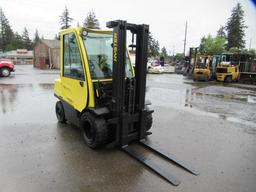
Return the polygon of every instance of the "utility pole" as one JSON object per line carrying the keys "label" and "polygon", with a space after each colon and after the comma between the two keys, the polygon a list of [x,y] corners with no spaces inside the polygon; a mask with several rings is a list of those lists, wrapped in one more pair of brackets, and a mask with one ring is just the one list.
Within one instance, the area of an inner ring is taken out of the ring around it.
{"label": "utility pole", "polygon": [[186,45],[187,33],[187,22],[186,20],[185,33],[184,44],[184,48],[183,53],[185,58]]}
{"label": "utility pole", "polygon": [[174,54],[175,46],[173,44],[173,49],[172,58],[172,62],[174,62]]}
{"label": "utility pole", "polygon": [[250,50],[251,49],[252,39],[253,38],[250,38],[249,49]]}

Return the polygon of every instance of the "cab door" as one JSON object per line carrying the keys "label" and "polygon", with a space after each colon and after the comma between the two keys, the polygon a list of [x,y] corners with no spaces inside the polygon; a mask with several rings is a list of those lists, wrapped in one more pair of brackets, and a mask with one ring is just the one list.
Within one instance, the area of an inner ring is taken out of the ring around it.
{"label": "cab door", "polygon": [[70,32],[72,33],[64,34],[63,36],[62,43],[63,41],[62,48],[62,60],[63,64],[62,71],[62,77],[61,81],[64,100],[69,104],[75,109],[80,112],[86,107],[88,98],[88,88],[87,86],[85,73],[83,61],[81,55],[81,51],[75,32]]}

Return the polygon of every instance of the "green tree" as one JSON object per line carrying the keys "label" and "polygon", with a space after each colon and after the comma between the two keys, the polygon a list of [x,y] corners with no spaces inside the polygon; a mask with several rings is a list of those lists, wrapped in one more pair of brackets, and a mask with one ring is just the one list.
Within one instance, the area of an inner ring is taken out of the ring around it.
{"label": "green tree", "polygon": [[34,39],[33,40],[35,44],[39,39],[40,41],[39,33],[37,29],[36,30],[34,35]]}
{"label": "green tree", "polygon": [[32,48],[32,41],[30,40],[28,31],[26,27],[25,27],[21,37],[22,37],[23,42],[24,44],[24,48],[28,50],[31,50]]}
{"label": "green tree", "polygon": [[68,11],[67,6],[65,6],[65,8],[61,16],[59,16],[60,18],[61,29],[66,29],[70,27],[73,20],[74,19],[70,17],[69,10]]}
{"label": "green tree", "polygon": [[5,15],[1,7],[0,8],[0,51],[4,51],[3,52],[10,50],[11,47],[9,45],[13,40],[14,34],[12,30],[8,20]]}
{"label": "green tree", "polygon": [[201,45],[200,43],[199,49],[200,53],[204,53],[212,55],[217,54],[218,54],[222,53],[225,49],[225,45],[226,41],[225,38],[221,37],[213,37],[210,35],[206,36],[208,37],[203,37],[201,40]]}
{"label": "green tree", "polygon": [[90,11],[87,15],[87,16],[84,21],[83,26],[84,24],[84,27],[95,29],[100,29],[100,25],[98,19],[97,20],[96,15],[94,11]]}
{"label": "green tree", "polygon": [[245,46],[245,39],[244,41],[245,34],[244,30],[248,27],[244,24],[244,12],[240,3],[238,3],[232,10],[231,16],[228,20],[226,27],[227,33],[227,39],[228,43],[227,44],[227,48],[229,49],[233,47],[237,47],[239,49],[243,49]]}
{"label": "green tree", "polygon": [[20,49],[24,48],[24,43],[22,38],[17,32],[15,33],[14,33],[12,41],[7,45],[7,50],[13,50]]}
{"label": "green tree", "polygon": [[240,53],[240,49],[237,47],[231,47],[229,50],[230,53],[236,53],[236,54]]}
{"label": "green tree", "polygon": [[250,53],[248,54],[254,55],[252,56],[256,57],[256,49],[251,49],[247,51]]}
{"label": "green tree", "polygon": [[167,58],[168,56],[168,55],[167,51],[165,47],[164,46],[161,50],[161,55],[160,53],[161,57]]}
{"label": "green tree", "polygon": [[174,57],[175,60],[178,61],[179,61],[185,58],[184,53],[176,53],[176,55]]}
{"label": "green tree", "polygon": [[33,43],[33,48],[34,48],[36,44],[40,39],[38,30],[36,29],[34,36]]}
{"label": "green tree", "polygon": [[60,40],[60,38],[58,34],[55,34],[54,39],[56,40]]}
{"label": "green tree", "polygon": [[202,52],[206,52],[206,37],[205,36],[201,38],[201,41],[199,47],[199,52],[204,53]]}
{"label": "green tree", "polygon": [[226,35],[225,28],[224,26],[220,26],[220,27],[217,32],[217,37],[221,37],[226,39]]}
{"label": "green tree", "polygon": [[148,48],[148,56],[150,57],[154,57],[159,56],[159,48],[160,50],[159,46],[159,42],[153,38],[152,34],[153,33],[149,32]]}

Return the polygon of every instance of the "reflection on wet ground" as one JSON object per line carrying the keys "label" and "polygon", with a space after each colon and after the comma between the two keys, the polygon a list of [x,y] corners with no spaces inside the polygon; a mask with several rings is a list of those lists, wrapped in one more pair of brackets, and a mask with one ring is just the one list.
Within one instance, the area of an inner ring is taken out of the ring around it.
{"label": "reflection on wet ground", "polygon": [[12,84],[0,84],[0,98],[1,106],[1,110],[0,114],[2,111],[2,113],[6,113],[7,112],[7,108],[12,110],[13,108],[13,103],[15,100],[17,93],[17,86]]}
{"label": "reflection on wet ground", "polygon": [[[22,103],[25,105],[26,98],[33,97],[37,97],[41,95],[42,94],[49,94],[49,90],[52,94],[53,86],[53,84],[47,83],[43,83],[39,84],[0,84],[0,114],[5,114],[9,112],[14,111],[17,106]],[[27,105],[29,104],[28,102]]]}
{"label": "reflection on wet ground", "polygon": [[199,115],[208,115],[246,125],[256,127],[256,115],[255,111],[256,107],[256,85],[230,84],[224,84],[217,82],[195,82],[185,79],[181,76],[160,75],[156,80],[155,76],[149,76],[148,79],[147,99],[154,100],[153,105],[168,106],[186,110]]}
{"label": "reflection on wet ground", "polygon": [[[206,82],[195,82],[184,79],[183,76],[173,75],[161,75],[157,76],[153,75],[148,77],[147,98],[153,101],[153,105],[166,106],[182,109],[201,115],[208,115],[217,117],[239,123],[256,127],[256,116],[255,112],[256,106],[256,87],[252,85],[230,84],[222,84],[214,82],[204,83]],[[14,84],[0,84],[0,113],[5,114],[16,109],[14,107],[20,104],[25,100],[21,97],[37,97],[43,94],[48,94],[53,91],[53,83],[49,83],[36,83]]]}

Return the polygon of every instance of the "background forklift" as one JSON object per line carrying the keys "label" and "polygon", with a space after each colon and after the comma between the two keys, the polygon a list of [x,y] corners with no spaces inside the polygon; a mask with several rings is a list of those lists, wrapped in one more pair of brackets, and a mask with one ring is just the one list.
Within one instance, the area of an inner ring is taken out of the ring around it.
{"label": "background forklift", "polygon": [[186,65],[186,69],[183,75],[188,77],[189,78],[195,80],[193,81],[199,80],[203,80],[208,81],[216,78],[216,71],[217,65],[219,61],[218,55],[211,56],[211,55],[204,54],[200,54],[198,46],[197,48],[190,47],[188,61]]}
{"label": "background forklift", "polygon": [[235,82],[239,81],[245,83],[256,83],[256,63],[253,56],[249,54],[243,53],[224,53],[220,55],[221,60],[219,66],[218,64],[216,76],[217,76],[217,81],[227,82],[228,83]]}
{"label": "background forklift", "polygon": [[[54,89],[54,94],[59,100],[56,104],[56,114],[59,122],[64,123],[67,121],[80,127],[84,140],[90,148],[97,148],[105,145],[109,147],[118,147],[145,165],[159,175],[174,185],[179,185],[180,181],[168,173],[161,169],[150,159],[145,157],[129,147],[129,143],[138,143],[160,155],[164,158],[172,162],[195,175],[199,174],[196,170],[178,160],[174,157],[149,144],[145,138],[152,133],[148,131],[152,125],[152,115],[153,111],[148,109],[149,102],[145,102],[146,80],[148,37],[149,29],[148,25],[137,25],[118,20],[107,23],[107,27],[113,28],[113,31],[94,30],[85,28],[68,29],[61,32],[60,37],[61,43],[60,78],[55,80]],[[135,54],[135,70],[133,70],[126,47],[126,41],[127,31],[130,31],[132,35],[132,47],[136,49]]]}
{"label": "background forklift", "polygon": [[233,56],[235,55],[231,53],[224,53],[222,54],[221,55],[221,59],[220,63],[217,68],[216,79],[218,81],[220,81],[230,83],[233,81],[238,81],[239,75],[239,65],[238,58]]}
{"label": "background forklift", "polygon": [[212,57],[209,55],[205,55],[197,54],[195,58],[195,63],[193,73],[193,80],[195,81],[200,80],[209,81],[212,77]]}

